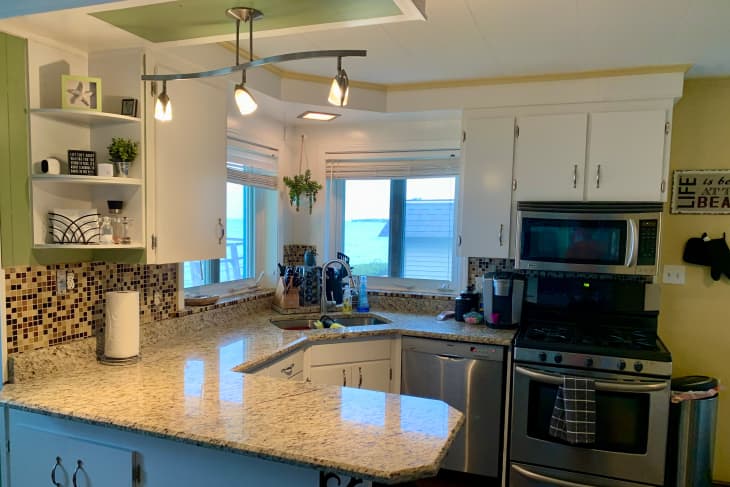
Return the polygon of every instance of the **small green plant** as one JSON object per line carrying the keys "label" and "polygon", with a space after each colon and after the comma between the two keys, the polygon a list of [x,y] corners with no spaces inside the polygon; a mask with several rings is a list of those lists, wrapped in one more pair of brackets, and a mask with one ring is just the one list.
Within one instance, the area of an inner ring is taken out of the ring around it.
{"label": "small green plant", "polygon": [[135,142],[130,139],[119,138],[114,137],[112,140],[111,144],[107,147],[110,159],[114,162],[133,162],[136,158],[138,154],[138,142]]}
{"label": "small green plant", "polygon": [[285,184],[289,189],[289,194],[290,204],[295,207],[298,212],[300,208],[301,196],[303,195],[309,200],[309,212],[311,215],[313,205],[316,201],[317,192],[324,187],[319,183],[311,179],[311,172],[308,168],[303,174],[296,175],[292,178],[285,176],[283,180]]}

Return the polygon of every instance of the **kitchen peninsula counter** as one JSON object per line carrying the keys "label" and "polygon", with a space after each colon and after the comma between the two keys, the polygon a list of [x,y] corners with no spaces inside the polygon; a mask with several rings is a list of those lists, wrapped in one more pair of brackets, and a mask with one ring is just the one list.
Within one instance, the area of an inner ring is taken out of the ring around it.
{"label": "kitchen peninsula counter", "polygon": [[279,380],[240,372],[249,370],[314,342],[394,335],[419,336],[509,346],[515,332],[488,329],[482,325],[466,325],[451,321],[439,322],[432,317],[398,313],[377,312],[392,322],[386,325],[360,326],[337,330],[288,331],[277,328],[268,320],[282,317],[267,311],[242,314],[233,307],[202,314],[188,320],[172,320],[164,328],[156,323],[143,328],[142,361],[125,367],[105,366],[88,357],[95,344],[85,343],[86,353],[65,362],[65,370],[7,384],[0,395],[0,402],[12,408],[256,457],[388,483],[396,483],[434,475],[463,421],[463,414],[440,401],[358,389]]}

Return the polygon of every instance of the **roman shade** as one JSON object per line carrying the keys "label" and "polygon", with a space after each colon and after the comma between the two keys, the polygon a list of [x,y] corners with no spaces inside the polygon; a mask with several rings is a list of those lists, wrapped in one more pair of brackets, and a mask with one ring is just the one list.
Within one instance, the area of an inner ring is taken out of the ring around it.
{"label": "roman shade", "polygon": [[278,157],[278,149],[247,141],[232,135],[228,133],[227,140],[227,181],[265,189],[277,189]]}

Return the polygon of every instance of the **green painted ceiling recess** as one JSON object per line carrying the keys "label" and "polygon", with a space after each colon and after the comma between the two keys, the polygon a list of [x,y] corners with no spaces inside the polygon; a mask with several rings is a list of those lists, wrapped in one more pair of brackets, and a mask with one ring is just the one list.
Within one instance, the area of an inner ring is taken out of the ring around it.
{"label": "green painted ceiling recess", "polygon": [[[231,34],[235,32],[234,21],[224,13],[228,8],[241,6],[257,8],[265,15],[254,23],[254,32],[337,22],[358,20],[397,15],[402,13],[393,0],[246,0],[239,2],[232,0],[178,0],[170,2],[93,13],[92,15],[113,25],[152,42],[164,42]],[[242,27],[242,32],[246,32],[248,27]]]}

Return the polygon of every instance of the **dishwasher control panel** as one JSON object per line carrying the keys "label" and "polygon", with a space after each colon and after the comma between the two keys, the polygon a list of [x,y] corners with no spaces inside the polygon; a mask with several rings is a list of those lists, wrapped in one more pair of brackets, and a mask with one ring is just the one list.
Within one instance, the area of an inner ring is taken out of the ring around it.
{"label": "dishwasher control panel", "polygon": [[488,344],[483,344],[413,337],[403,337],[402,342],[402,350],[419,352],[455,358],[471,358],[498,361],[503,361],[505,350],[503,346]]}

